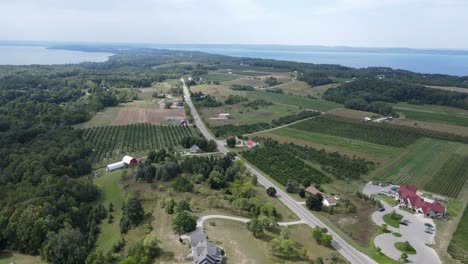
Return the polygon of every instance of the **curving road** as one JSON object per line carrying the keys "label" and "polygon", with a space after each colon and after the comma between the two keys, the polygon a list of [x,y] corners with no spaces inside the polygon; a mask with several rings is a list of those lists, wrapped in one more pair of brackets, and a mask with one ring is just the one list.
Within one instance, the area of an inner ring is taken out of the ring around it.
{"label": "curving road", "polygon": [[[360,264],[377,263],[370,258],[353,247],[316,217],[307,209],[292,198],[273,183],[261,173],[247,164],[245,164],[246,168],[254,175],[257,177],[259,183],[266,188],[273,187],[277,190],[277,198],[281,201],[297,215],[307,224],[312,227],[318,226],[327,228],[329,233],[333,236],[332,246],[338,251],[349,261],[354,264]],[[189,90],[183,78],[180,79],[183,85],[184,95],[185,100],[189,106],[196,125],[207,140],[215,140],[221,153],[226,154],[230,151],[225,147],[221,141],[215,139],[208,130],[199,115],[191,100]]]}

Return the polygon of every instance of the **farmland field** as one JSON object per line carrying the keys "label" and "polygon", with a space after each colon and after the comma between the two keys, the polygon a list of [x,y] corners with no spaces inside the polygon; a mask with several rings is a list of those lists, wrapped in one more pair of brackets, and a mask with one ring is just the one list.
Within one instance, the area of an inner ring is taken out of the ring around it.
{"label": "farmland field", "polygon": [[452,197],[457,197],[462,189],[465,183],[468,178],[468,157],[455,154],[452,154],[444,164],[438,173],[438,176],[433,178],[431,181],[424,186],[425,190],[434,192]]}
{"label": "farmland field", "polygon": [[354,119],[362,119],[365,117],[381,117],[381,115],[375,113],[357,110],[350,109],[346,108],[336,108],[338,109],[333,109],[327,112],[327,114],[335,115],[336,116]]}
{"label": "farmland field", "polygon": [[434,89],[446,90],[449,91],[453,91],[465,93],[468,93],[468,89],[467,88],[457,87],[441,86],[426,86]]}
{"label": "farmland field", "polygon": [[160,123],[166,120],[180,120],[185,119],[185,113],[184,109],[159,109],[137,108],[122,108],[112,123],[112,125],[123,125],[141,123]]}
{"label": "farmland field", "polygon": [[230,81],[244,77],[242,76],[233,74],[223,73],[212,72],[201,76],[202,77],[204,81],[209,82],[213,81],[214,82],[221,82]]}
{"label": "farmland field", "polygon": [[311,91],[313,92],[313,96],[318,98],[322,98],[323,94],[328,90],[336,87],[340,85],[336,83],[332,83],[330,84],[322,85],[313,87]]}
{"label": "farmland field", "polygon": [[307,164],[302,160],[296,157],[279,145],[271,142],[267,143],[265,142],[264,146],[251,151],[245,151],[240,154],[248,161],[270,176],[278,182],[285,185],[288,179],[296,180],[298,183],[302,183],[304,179],[309,179],[314,183],[326,183],[332,180],[322,171],[314,168]]}
{"label": "farmland field", "polygon": [[258,87],[262,87],[266,86],[265,82],[262,80],[258,78],[242,78],[234,80],[225,82],[222,84],[230,86],[234,84],[241,85],[246,85],[251,86],[255,88]]}
{"label": "farmland field", "polygon": [[[402,149],[394,147],[371,143],[365,141],[331,135],[318,132],[310,132],[289,127],[286,127],[270,131],[269,134],[277,135],[292,140],[289,142],[294,142],[294,139],[301,140],[306,144],[310,142],[326,146],[335,147],[357,152],[364,153],[366,158],[371,155],[390,158],[395,156],[402,152]],[[260,137],[268,137],[268,134],[259,134]]]}
{"label": "farmland field", "polygon": [[[217,126],[231,124],[236,125],[249,124],[253,124],[261,122],[265,122],[267,123],[275,119],[285,116],[295,114],[301,111],[300,109],[291,106],[285,105],[281,105],[275,104],[264,107],[260,107],[259,109],[255,109],[247,107],[243,107],[242,104],[236,104],[234,105],[225,105],[218,107],[205,107],[200,109],[200,114],[204,117],[205,121],[212,126]],[[223,120],[209,119],[216,116],[220,113],[230,113],[231,119]]]}
{"label": "farmland field", "polygon": [[237,92],[240,94],[248,97],[254,99],[263,99],[275,103],[280,104],[284,104],[321,111],[327,111],[336,108],[342,107],[342,105],[333,102],[322,100],[315,99],[311,99],[304,97],[296,96],[292,95],[275,93],[256,91],[252,91],[250,92]]}
{"label": "farmland field", "polygon": [[404,103],[400,103],[396,104],[392,104],[395,111],[403,115],[407,119],[430,122],[438,123],[455,125],[460,126],[468,126],[468,110],[459,109],[450,107],[430,105],[415,105]]}
{"label": "farmland field", "polygon": [[310,85],[304,82],[300,81],[295,81],[288,83],[284,84],[279,87],[283,90],[285,94],[289,94],[290,93],[296,95],[302,96],[306,96],[310,94],[314,94]]}
{"label": "farmland field", "polygon": [[386,145],[396,147],[404,147],[414,142],[419,136],[402,130],[397,127],[387,126],[380,126],[364,122],[347,120],[347,119],[331,117],[327,115],[295,124],[291,127],[295,129],[311,132],[321,133],[334,136],[350,138],[358,140],[365,141],[376,144]]}
{"label": "farmland field", "polygon": [[193,136],[194,132],[191,128],[182,126],[168,126],[145,124],[134,124],[123,126],[111,126],[91,128],[85,130],[83,134],[85,139],[93,144],[94,150],[90,158],[96,163],[104,159],[109,160],[123,155],[129,153],[139,153],[157,149],[172,147],[179,145],[181,139],[187,136]]}

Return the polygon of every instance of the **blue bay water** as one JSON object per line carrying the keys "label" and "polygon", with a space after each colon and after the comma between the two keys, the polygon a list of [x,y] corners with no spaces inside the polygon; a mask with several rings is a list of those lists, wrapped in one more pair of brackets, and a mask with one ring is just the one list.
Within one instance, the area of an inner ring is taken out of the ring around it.
{"label": "blue bay water", "polygon": [[28,46],[0,46],[0,65],[23,65],[40,64],[44,65],[61,64],[69,64],[85,62],[104,62],[113,54],[107,53],[74,51],[47,49],[46,47]]}
{"label": "blue bay water", "polygon": [[358,68],[377,66],[408,70],[421,73],[436,73],[463,76],[468,75],[468,52],[459,52],[462,54],[450,54],[450,51],[428,53],[418,52],[418,50],[405,50],[401,52],[357,52],[335,51],[333,47],[323,51],[291,50],[286,47],[277,46],[273,48],[269,48],[269,46],[251,46],[235,45],[231,46],[205,45],[159,45],[155,47],[185,50],[191,50],[231,56],[284,60],[320,64],[335,64]]}

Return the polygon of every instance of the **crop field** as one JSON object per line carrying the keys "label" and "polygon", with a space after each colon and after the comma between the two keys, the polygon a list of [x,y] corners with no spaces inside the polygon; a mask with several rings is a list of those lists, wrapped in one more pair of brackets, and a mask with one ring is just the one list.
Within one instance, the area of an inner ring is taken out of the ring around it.
{"label": "crop field", "polygon": [[146,152],[152,150],[176,146],[180,144],[181,139],[188,136],[193,136],[194,132],[191,128],[183,126],[168,126],[145,124],[131,124],[133,125],[99,127],[86,129],[83,134],[84,138],[93,144],[94,150],[90,158],[93,162],[98,162],[105,159],[111,159],[124,154]]}
{"label": "crop field", "polygon": [[468,93],[468,89],[466,88],[457,87],[441,86],[427,86],[427,87],[435,89],[451,91],[454,91],[464,93]]}
{"label": "crop field", "polygon": [[241,153],[243,157],[264,172],[280,183],[285,185],[288,179],[296,180],[298,183],[302,183],[305,179],[309,179],[314,183],[326,183],[332,180],[320,170],[314,168],[307,164],[302,160],[296,157],[286,150],[279,144],[265,143],[263,147],[249,151],[245,151]]}
{"label": "crop field", "polygon": [[327,114],[330,114],[336,116],[354,119],[358,119],[362,120],[365,117],[381,117],[381,115],[375,113],[357,110],[350,109],[346,108],[336,108],[338,109],[333,109],[327,112]]}
{"label": "crop field", "polygon": [[256,91],[252,91],[246,92],[242,91],[236,93],[254,99],[263,99],[274,103],[281,104],[285,104],[314,110],[321,111],[327,111],[336,108],[342,107],[342,105],[329,101],[314,99],[286,94],[272,93],[268,92]]}
{"label": "crop field", "polygon": [[160,109],[138,108],[123,108],[115,118],[111,125],[123,125],[141,123],[160,123],[166,120],[174,119],[175,120],[180,120],[186,118],[184,109]]}
{"label": "crop field", "polygon": [[[311,132],[289,127],[286,127],[268,132],[268,134],[259,134],[260,137],[271,137],[267,135],[270,134],[277,135],[287,139],[284,141],[296,143],[300,145],[308,145],[319,144],[319,146],[314,146],[320,148],[323,146],[331,147],[337,149],[329,149],[329,151],[336,151],[341,152],[341,149],[352,151],[351,153],[343,153],[351,156],[360,153],[357,156],[368,158],[375,156],[390,158],[395,156],[402,152],[402,149],[390,146],[387,146],[349,138],[336,136],[318,132]],[[296,140],[303,141],[302,144],[294,140]],[[273,138],[279,140],[278,138],[272,137]]]}
{"label": "crop field", "polygon": [[403,130],[398,127],[384,126],[379,126],[369,123],[357,121],[353,121],[341,118],[333,117],[327,115],[317,118],[298,123],[290,127],[296,129],[311,132],[321,133],[336,136],[350,138],[377,144],[386,145],[396,147],[404,147],[414,142],[419,136]]}
{"label": "crop field", "polygon": [[233,74],[223,73],[211,72],[207,74],[200,76],[202,77],[204,81],[209,82],[213,81],[214,82],[221,82],[230,81],[244,77],[242,76],[241,76]]}
{"label": "crop field", "polygon": [[262,80],[258,78],[241,78],[235,80],[229,81],[222,83],[225,85],[230,86],[234,84],[241,85],[246,85],[251,86],[255,88],[263,87],[266,86],[265,82]]}
{"label": "crop field", "polygon": [[459,109],[450,107],[430,105],[413,105],[405,103],[400,103],[396,104],[392,104],[396,112],[400,113],[407,119],[429,122],[447,124],[468,127],[468,110]]}
{"label": "crop field", "polygon": [[424,129],[416,127],[410,127],[393,125],[384,123],[366,122],[358,120],[353,120],[330,115],[325,115],[321,117],[298,123],[292,126],[292,128],[319,133],[324,133],[332,135],[351,138],[369,142],[397,147],[405,147],[416,141],[418,138],[425,137],[456,142],[468,143],[468,137],[455,134]]}
{"label": "crop field", "polygon": [[463,263],[468,263],[468,238],[467,240],[468,234],[468,206],[464,209],[464,213],[460,221],[456,231],[453,236],[448,247],[448,251],[452,257],[459,260]]}
{"label": "crop field", "polygon": [[315,96],[311,86],[308,84],[304,82],[300,81],[296,81],[292,82],[286,83],[280,86],[279,88],[281,88],[285,94],[290,94],[301,96],[306,96],[310,94],[310,95]]}
{"label": "crop field", "polygon": [[452,154],[446,161],[438,172],[436,177],[435,177],[428,183],[424,187],[425,190],[438,193],[444,195],[452,197],[457,197],[462,189],[465,183],[468,178],[468,157],[455,154]]}

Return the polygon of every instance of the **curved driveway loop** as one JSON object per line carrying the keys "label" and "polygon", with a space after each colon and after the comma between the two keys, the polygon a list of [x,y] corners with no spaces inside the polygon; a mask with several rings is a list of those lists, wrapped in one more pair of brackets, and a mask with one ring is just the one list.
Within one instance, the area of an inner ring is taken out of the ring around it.
{"label": "curved driveway loop", "polygon": [[[396,260],[400,259],[401,252],[393,246],[397,242],[409,241],[411,245],[415,248],[417,253],[414,255],[408,255],[410,262],[414,263],[435,264],[441,263],[440,259],[435,250],[425,245],[428,244],[434,244],[434,238],[435,234],[431,234],[425,233],[425,223],[429,223],[435,226],[432,219],[426,218],[421,214],[413,214],[399,209],[398,206],[393,207],[382,201],[381,201],[386,211],[380,212],[377,211],[372,214],[373,221],[380,226],[385,223],[383,219],[383,216],[392,212],[393,210],[404,217],[403,219],[409,220],[408,226],[400,225],[399,228],[388,226],[388,231],[401,233],[402,237],[397,237],[390,233],[380,235],[375,238],[374,242],[376,246],[381,248],[384,254]],[[370,195],[373,194],[377,194],[382,188],[378,186],[368,184],[364,189],[363,193]]]}

